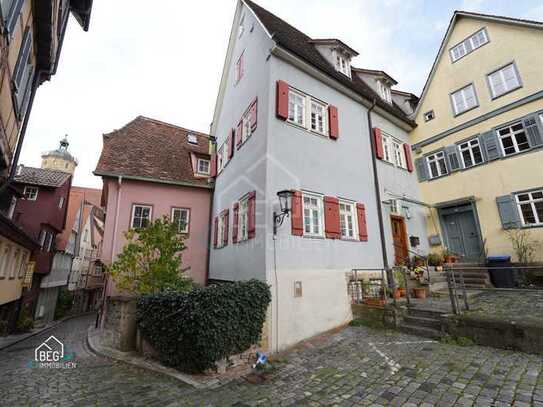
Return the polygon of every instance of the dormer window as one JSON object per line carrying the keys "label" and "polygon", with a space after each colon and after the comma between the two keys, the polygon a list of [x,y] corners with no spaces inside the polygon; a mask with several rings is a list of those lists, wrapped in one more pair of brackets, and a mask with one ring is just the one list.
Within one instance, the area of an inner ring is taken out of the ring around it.
{"label": "dormer window", "polygon": [[383,100],[390,104],[392,103],[391,92],[390,86],[380,80],[376,82],[378,86],[379,94]]}
{"label": "dormer window", "polygon": [[356,51],[338,39],[311,39],[309,41],[324,58],[333,66],[336,71],[341,73],[351,79],[351,59],[359,55],[357,51]]}
{"label": "dormer window", "polygon": [[350,76],[350,69],[348,61],[343,55],[337,55],[336,58],[336,69],[340,72],[348,76]]}
{"label": "dormer window", "polygon": [[188,139],[188,143],[196,145],[198,144],[198,141],[196,135],[192,134],[188,134],[187,139]]}

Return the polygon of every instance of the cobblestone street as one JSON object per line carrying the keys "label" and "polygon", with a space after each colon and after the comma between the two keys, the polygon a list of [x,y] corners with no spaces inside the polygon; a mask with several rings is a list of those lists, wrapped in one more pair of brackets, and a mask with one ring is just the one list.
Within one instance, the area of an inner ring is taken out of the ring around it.
{"label": "cobblestone street", "polygon": [[[428,341],[422,338],[398,333],[351,327],[337,334],[306,345],[284,357],[276,370],[265,384],[253,385],[241,378],[214,390],[196,390],[175,380],[96,356],[88,350],[85,339],[87,327],[95,321],[93,315],[69,320],[48,332],[29,339],[0,352],[0,387],[2,392],[0,402],[2,406],[37,405],[84,406],[147,406],[190,405],[203,406],[304,405],[336,405],[341,406],[364,405],[395,405],[450,406],[455,405],[508,406],[543,405],[543,357],[476,346],[464,347]],[[76,369],[38,369],[27,366],[34,356],[34,348],[53,334],[64,343],[67,352],[75,352]]]}

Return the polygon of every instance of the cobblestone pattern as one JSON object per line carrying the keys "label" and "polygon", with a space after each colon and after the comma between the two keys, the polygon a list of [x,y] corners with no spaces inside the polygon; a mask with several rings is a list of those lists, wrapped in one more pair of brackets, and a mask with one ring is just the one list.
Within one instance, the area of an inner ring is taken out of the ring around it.
{"label": "cobblestone pattern", "polygon": [[[365,328],[349,328],[338,334],[309,343],[286,355],[265,384],[254,385],[241,378],[214,390],[196,390],[172,379],[93,355],[87,348],[85,340],[86,328],[95,318],[90,316],[70,320],[46,334],[28,340],[0,353],[0,386],[2,406],[36,405],[83,406],[169,406],[179,405],[212,406],[298,405],[313,406],[327,405],[346,406],[360,405],[389,406],[472,406],[543,406],[543,357],[482,347],[460,347],[448,344],[428,342],[423,338],[392,332],[378,331]],[[32,369],[26,366],[33,357],[34,348],[51,334],[59,338],[71,352],[76,352],[77,368],[69,370],[49,369]]]}

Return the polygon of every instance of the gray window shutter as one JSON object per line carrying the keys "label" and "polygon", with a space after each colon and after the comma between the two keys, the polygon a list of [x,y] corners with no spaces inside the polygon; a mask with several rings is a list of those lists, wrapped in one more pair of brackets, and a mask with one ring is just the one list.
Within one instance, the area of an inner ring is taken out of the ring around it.
{"label": "gray window shutter", "polygon": [[496,197],[497,204],[503,229],[512,229],[520,227],[521,225],[519,214],[515,200],[514,195],[507,195],[503,196]]}
{"label": "gray window shutter", "polygon": [[[13,0],[10,9],[6,12],[5,17],[3,13],[4,20],[4,24],[5,28],[8,33],[12,33],[19,18],[24,0]],[[4,10],[2,7],[2,13]]]}
{"label": "gray window shutter", "polygon": [[461,167],[460,158],[459,153],[460,155],[459,149],[457,145],[452,145],[450,146],[446,146],[444,150],[447,158],[446,162],[447,162],[449,172],[453,172],[459,170]]}
{"label": "gray window shutter", "polygon": [[29,67],[30,72],[24,90],[24,96],[20,103],[22,104],[17,108],[17,113],[19,120],[22,120],[27,111],[32,91],[34,75],[35,71],[34,66]]}
{"label": "gray window shutter", "polygon": [[528,139],[531,147],[535,147],[539,146],[543,144],[543,137],[537,122],[538,118],[534,115],[535,116],[528,116],[523,120],[523,124],[525,128],[528,135]]}
{"label": "gray window shutter", "polygon": [[32,41],[32,33],[29,26],[27,27],[23,39],[22,45],[20,49],[19,54],[14,70],[12,78],[14,86],[17,91],[21,85],[21,79],[23,78],[24,72],[27,67],[28,58],[31,51]]}
{"label": "gray window shutter", "polygon": [[419,181],[424,181],[428,179],[429,178],[426,163],[426,159],[424,158],[426,157],[416,158],[415,163],[416,169]]}
{"label": "gray window shutter", "polygon": [[491,130],[480,135],[480,139],[482,143],[483,151],[484,149],[485,158],[488,162],[500,158],[502,154],[497,134],[495,130]]}

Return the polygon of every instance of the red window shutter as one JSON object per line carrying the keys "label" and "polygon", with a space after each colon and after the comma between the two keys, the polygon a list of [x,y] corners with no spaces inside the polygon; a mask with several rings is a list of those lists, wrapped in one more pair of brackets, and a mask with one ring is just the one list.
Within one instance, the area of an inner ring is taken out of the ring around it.
{"label": "red window shutter", "polygon": [[334,239],[338,239],[341,237],[340,224],[339,201],[338,198],[326,196],[324,199],[325,230],[326,238]]}
{"label": "red window shutter", "polygon": [[405,155],[406,160],[407,168],[409,172],[413,172],[414,169],[413,164],[411,153],[411,147],[409,144],[405,143],[406,144],[403,144]]}
{"label": "red window shutter", "polygon": [[375,147],[375,152],[376,156],[379,160],[384,158],[384,154],[383,147],[381,129],[379,128],[374,128],[373,131],[374,135]]}
{"label": "red window shutter", "polygon": [[357,209],[358,227],[359,233],[359,237],[360,241],[368,241],[368,234],[367,229],[366,216],[365,205],[361,203],[357,203],[356,205]]}
{"label": "red window shutter", "polygon": [[328,108],[329,114],[329,135],[331,139],[337,139],[339,136],[338,114],[338,110],[336,106],[331,105],[330,104]]}
{"label": "red window shutter", "polygon": [[218,244],[218,217],[215,217],[214,222],[214,239],[213,243],[215,249],[216,248]]}
{"label": "red window shutter", "polygon": [[213,153],[211,157],[211,163],[210,176],[212,177],[216,177],[217,175],[217,154],[215,153]]}
{"label": "red window shutter", "polygon": [[293,193],[291,207],[292,205],[291,222],[291,234],[298,236],[303,236],[303,214],[302,195],[300,191],[294,191]]}
{"label": "red window shutter", "polygon": [[232,129],[228,138],[228,142],[229,150],[228,158],[230,159],[232,158],[234,154],[235,140],[235,131]]}
{"label": "red window shutter", "polygon": [[248,239],[254,238],[256,233],[256,191],[252,191],[249,195],[248,200],[247,217],[248,215]]}
{"label": "red window shutter", "polygon": [[283,120],[288,120],[288,93],[289,87],[287,83],[281,80],[277,81],[276,94],[276,116]]}
{"label": "red window shutter", "polygon": [[233,206],[233,214],[232,235],[232,240],[234,244],[237,243],[238,239],[238,222],[239,204],[237,201]]}
{"label": "red window shutter", "polygon": [[237,149],[239,149],[242,143],[242,131],[243,119],[242,121],[241,119],[236,128],[236,145]]}
{"label": "red window shutter", "polygon": [[223,244],[225,247],[228,243],[229,227],[229,209],[225,209],[223,212],[224,228]]}
{"label": "red window shutter", "polygon": [[251,130],[254,131],[256,130],[257,126],[257,99],[255,99],[251,105],[250,108],[250,116]]}

